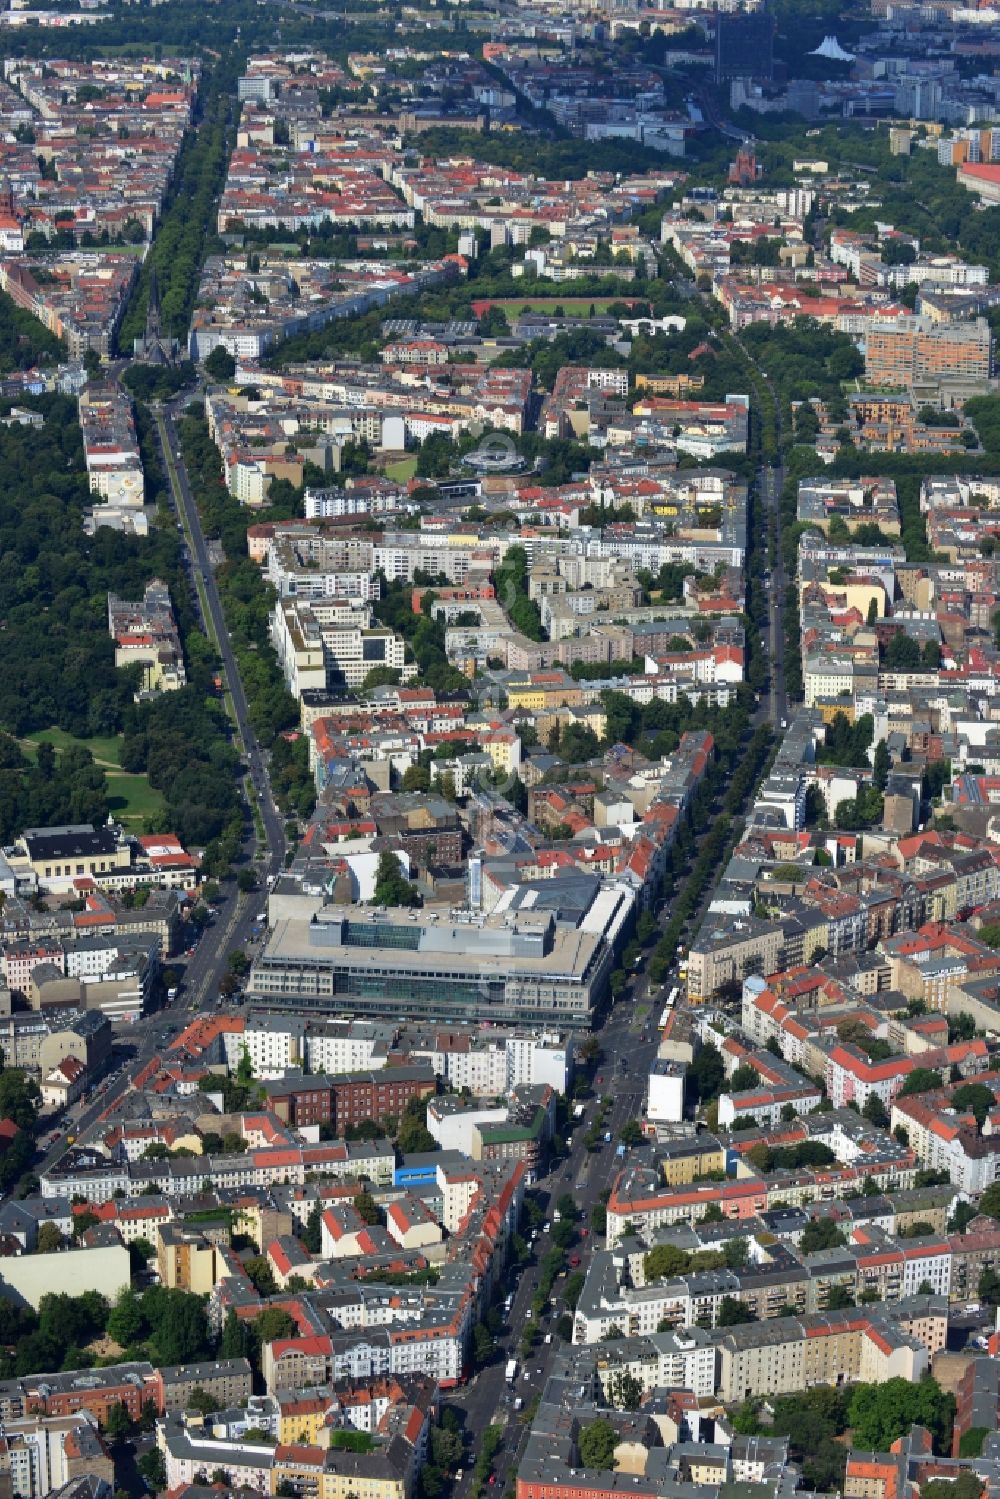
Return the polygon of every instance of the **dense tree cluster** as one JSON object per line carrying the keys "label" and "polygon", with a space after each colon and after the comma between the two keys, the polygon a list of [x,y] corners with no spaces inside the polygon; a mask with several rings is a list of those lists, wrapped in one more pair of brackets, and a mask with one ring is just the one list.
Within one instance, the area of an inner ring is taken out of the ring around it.
{"label": "dense tree cluster", "polygon": [[[498,366],[512,368],[531,368],[536,384],[542,389],[551,390],[560,369],[566,364],[586,364],[597,367],[617,367],[624,364],[624,357],[608,347],[603,335],[588,328],[580,328],[559,334],[553,339],[539,338],[500,356],[494,363]],[[490,312],[502,314],[502,309],[494,308]],[[628,309],[623,306],[621,311],[626,314]]]}
{"label": "dense tree cluster", "polygon": [[179,692],[169,693],[131,705],[124,715],[121,761],[124,770],[145,772],[151,785],[165,796],[168,822],[184,843],[202,847],[233,826],[241,827],[242,817],[237,788],[238,755],[228,737],[228,724],[221,702],[210,694],[209,673],[199,670],[190,684]]}
{"label": "dense tree cluster", "polygon": [[755,1405],[752,1401],[739,1408],[734,1418],[736,1430],[749,1435],[762,1433],[789,1438],[791,1459],[802,1464],[805,1479],[815,1490],[832,1491],[842,1488],[848,1448],[838,1439],[847,1428],[847,1411],[851,1393],[849,1389],[819,1385],[796,1395],[779,1396],[771,1402],[773,1418],[766,1426],[760,1423]]}
{"label": "dense tree cluster", "polygon": [[[420,318],[433,321],[457,318],[476,321],[471,302],[488,298],[537,301],[553,299],[553,282],[542,280],[515,279],[510,273],[515,253],[513,249],[487,251],[471,264],[468,276],[414,296],[400,296],[377,310],[352,319],[336,319],[325,327],[287,339],[271,355],[268,362],[278,367],[305,360],[349,356],[368,361],[377,359],[384,342],[382,323],[390,318]],[[613,266],[604,274],[574,284],[572,297],[599,300],[654,297],[660,288],[658,282],[648,282],[636,287],[615,277]],[[663,282],[664,295],[671,297],[669,285]],[[292,236],[281,234],[283,241]]]}
{"label": "dense tree cluster", "polygon": [[900,1089],[898,1096],[902,1097],[913,1096],[940,1088],[943,1084],[942,1076],[937,1070],[924,1067],[917,1067],[908,1075]]}
{"label": "dense tree cluster", "polygon": [[581,1428],[578,1438],[578,1452],[580,1465],[585,1469],[608,1470],[614,1468],[614,1455],[618,1439],[612,1424],[603,1418],[598,1418],[587,1423]]}
{"label": "dense tree cluster", "polygon": [[830,1249],[842,1247],[846,1244],[846,1237],[832,1218],[812,1218],[806,1225],[800,1238],[799,1246],[804,1255],[808,1255]]}
{"label": "dense tree cluster", "polygon": [[862,714],[853,724],[843,712],[837,712],[828,726],[824,743],[817,747],[816,756],[817,763],[853,768],[864,767],[870,764],[868,751],[874,736],[874,722],[871,714]]}
{"label": "dense tree cluster", "polygon": [[85,822],[102,823],[108,815],[107,785],[104,770],[95,764],[91,751],[81,745],[70,745],[58,757],[50,743],[39,744],[34,763],[11,736],[0,732],[0,842],[10,842],[18,832],[29,826],[53,826]]}
{"label": "dense tree cluster", "polygon": [[895,671],[906,671],[935,670],[940,666],[941,652],[939,643],[932,639],[926,641],[922,647],[902,629],[898,629],[892,636],[885,647],[883,660],[887,669]]}
{"label": "dense tree cluster", "polygon": [[782,399],[794,398],[800,400],[812,397],[841,400],[841,383],[863,373],[864,361],[852,337],[837,332],[807,316],[800,316],[773,326],[763,323],[752,324],[741,333],[741,340],[757,364],[766,371]]}
{"label": "dense tree cluster", "polygon": [[747,1262],[748,1248],[746,1239],[735,1238],[726,1241],[716,1250],[685,1251],[673,1245],[656,1245],[644,1258],[644,1272],[647,1283],[659,1279],[669,1278],[695,1271],[726,1268],[736,1270],[744,1267]]}
{"label": "dense tree cluster", "polygon": [[174,366],[143,364],[133,364],[124,369],[121,376],[121,381],[138,401],[167,400],[194,383],[196,376],[195,365],[189,360],[184,360]]}
{"label": "dense tree cluster", "polygon": [[724,1328],[754,1322],[756,1318],[755,1314],[748,1305],[735,1297],[724,1295],[720,1301],[716,1319],[717,1327]]}
{"label": "dense tree cluster", "polygon": [[993,1090],[984,1083],[968,1082],[955,1089],[951,1096],[950,1106],[959,1113],[970,1112],[975,1118],[978,1133],[982,1133],[986,1117],[996,1101]]}
{"label": "dense tree cluster", "polygon": [[[0,1073],[0,1119],[10,1120],[17,1125],[17,1131],[7,1149],[0,1158],[0,1191],[10,1192],[31,1166],[35,1152],[36,1122],[41,1099],[38,1083],[19,1068],[4,1068]],[[2,1066],[2,1052],[0,1052],[0,1066]]]}
{"label": "dense tree cluster", "polygon": [[688,1071],[686,1081],[689,1089],[696,1101],[704,1104],[718,1097],[725,1081],[724,1066],[720,1052],[713,1042],[707,1041],[698,1050]]}
{"label": "dense tree cluster", "polygon": [[378,860],[373,897],[376,904],[387,907],[412,907],[420,904],[420,898],[415,886],[406,879],[400,862],[395,853],[390,850],[382,850]]}
{"label": "dense tree cluster", "polygon": [[301,817],[308,817],[317,801],[315,784],[308,762],[308,740],[302,736],[292,739],[279,736],[272,745],[269,772],[269,779],[272,790],[280,805],[288,811]]}
{"label": "dense tree cluster", "polygon": [[988,454],[994,457],[1000,456],[1000,397],[993,395],[972,398],[964,404],[964,412],[974,423],[980,442]]}
{"label": "dense tree cluster", "polygon": [[884,806],[884,794],[873,787],[863,787],[855,797],[842,799],[835,808],[834,819],[837,828],[847,831],[861,831],[880,822],[883,814]]}
{"label": "dense tree cluster", "polygon": [[[273,751],[275,771],[272,785],[281,805],[289,812],[306,815],[315,801],[305,747],[283,742],[280,736],[298,723],[297,703],[286,687],[269,635],[269,618],[275,596],[247,555],[246,534],[251,515],[225,489],[217,450],[211,439],[203,415],[192,408],[180,423],[180,436],[186,464],[206,535],[220,539],[227,559],[215,574],[231,642],[247,700],[249,719],[260,742]],[[300,497],[293,490],[291,499],[252,514],[255,521],[285,519],[301,512]]]}
{"label": "dense tree cluster", "polygon": [[6,374],[14,370],[32,369],[36,366],[56,364],[66,357],[66,347],[64,341],[48,331],[35,317],[17,305],[7,293],[0,291],[0,374]]}
{"label": "dense tree cluster", "polygon": [[834,1153],[825,1145],[817,1141],[804,1141],[792,1146],[773,1148],[761,1143],[752,1147],[747,1155],[757,1169],[764,1173],[776,1170],[795,1170],[808,1167],[822,1167],[834,1164],[836,1160]]}
{"label": "dense tree cluster", "polygon": [[497,598],[515,628],[532,640],[537,641],[543,640],[545,636],[537,603],[529,598],[527,554],[522,546],[514,546],[507,551],[502,562],[493,572]]}
{"label": "dense tree cluster", "polygon": [[887,1452],[895,1441],[909,1432],[914,1424],[923,1425],[931,1433],[936,1451],[945,1455],[951,1452],[951,1435],[955,1412],[955,1397],[944,1391],[929,1374],[916,1383],[900,1378],[893,1378],[879,1385],[861,1385],[856,1387],[851,1397],[848,1416],[856,1449],[864,1451]]}
{"label": "dense tree cluster", "polygon": [[207,67],[203,75],[198,106],[200,121],[197,129],[189,129],[179,155],[172,185],[152,245],[144,261],[137,287],[118,333],[119,348],[129,351],[133,339],[143,334],[147,309],[150,275],[155,270],[159,287],[162,322],[165,332],[185,340],[197,291],[200,268],[207,238],[213,232],[216,203],[226,173],[234,120],[235,79],[241,66],[238,52],[227,50],[219,61]]}
{"label": "dense tree cluster", "polygon": [[237,1318],[235,1312],[230,1311],[224,1324],[218,1352],[222,1359],[247,1358],[258,1372],[260,1368],[261,1349],[267,1343],[279,1338],[294,1336],[295,1324],[289,1312],[279,1305],[267,1308],[252,1320]]}
{"label": "dense tree cluster", "polygon": [[[55,1292],[42,1296],[37,1314],[8,1300],[0,1301],[0,1371],[5,1378],[89,1367],[98,1362],[98,1357],[88,1345],[105,1334],[121,1345],[129,1358],[149,1357],[158,1364],[182,1363],[207,1356],[214,1350],[202,1298],[184,1292],[153,1286],[140,1295],[129,1288],[123,1291],[112,1307],[104,1297],[93,1291],[76,1296]],[[39,1248],[44,1252],[46,1248],[40,1237]]]}
{"label": "dense tree cluster", "polygon": [[236,372],[236,361],[233,356],[221,343],[208,355],[204,361],[205,372],[216,382],[225,382],[231,380]]}
{"label": "dense tree cluster", "polygon": [[31,401],[46,417],[41,431],[17,426],[0,428],[0,616],[0,725],[17,736],[54,725],[78,737],[115,733],[135,687],[128,673],[115,670],[114,647],[107,630],[106,596],[109,589],[127,597],[139,597],[151,576],[176,576],[178,557],[175,536],[154,528],[148,538],[133,538],[102,528],[91,538],[84,535],[81,516],[89,502],[75,402],[64,396],[44,396]]}
{"label": "dense tree cluster", "polygon": [[0,1302],[0,1334],[4,1347],[0,1360],[4,1378],[89,1366],[95,1359],[84,1351],[86,1344],[106,1330],[109,1309],[106,1299],[93,1291],[77,1297],[61,1294],[49,1294],[42,1297],[37,1314],[28,1307],[20,1307],[6,1300]]}
{"label": "dense tree cluster", "polygon": [[[105,820],[108,810],[104,771],[84,746],[70,746],[57,753],[43,743],[31,759],[13,740],[54,726],[80,739],[129,731],[121,768],[149,772],[151,783],[166,796],[169,823],[187,842],[202,843],[235,814],[234,759],[225,739],[226,725],[206,700],[211,688],[206,642],[191,630],[190,595],[173,526],[153,526],[148,537],[134,538],[101,527],[92,538],[83,534],[82,513],[89,499],[74,403],[66,397],[46,396],[33,403],[46,415],[40,432],[16,426],[0,430],[0,610],[6,626],[0,634],[0,774],[0,836],[8,839],[25,826]],[[167,581],[189,653],[189,687],[136,707],[134,672],[116,669],[105,616],[107,591],[137,599],[154,575]],[[147,454],[147,478],[155,497],[161,491],[162,475]]]}

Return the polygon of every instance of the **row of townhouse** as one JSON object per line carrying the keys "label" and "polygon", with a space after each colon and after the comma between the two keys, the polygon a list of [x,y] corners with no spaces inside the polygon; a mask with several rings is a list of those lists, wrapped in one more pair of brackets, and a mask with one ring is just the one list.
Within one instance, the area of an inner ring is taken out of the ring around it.
{"label": "row of townhouse", "polygon": [[[850,1088],[864,1092],[859,1107],[877,1086],[888,1095],[895,1074],[891,1063],[885,1074],[873,1073],[867,1053],[859,1062],[855,1043],[865,1031],[869,1040],[888,1043],[901,1065],[905,1058],[918,1059],[948,1043],[948,1020],[938,1012],[910,1012],[910,1000],[897,988],[889,988],[892,969],[889,958],[876,949],[855,959],[799,966],[761,978],[753,975],[743,981],[741,1023],[745,1036],[758,1046],[769,1047],[777,1044],[784,1059],[810,1077],[825,1079],[833,1062],[837,1070],[836,1084],[842,1095]],[[975,1048],[953,1061],[970,1071],[980,1066],[981,1052]],[[841,1028],[845,1036],[854,1038],[841,1042]]]}
{"label": "row of townhouse", "polygon": [[892,1377],[916,1382],[930,1366],[931,1358],[945,1347],[948,1322],[947,1301],[924,1294],[901,1302],[896,1306],[823,1313],[730,1329],[719,1343],[718,1397],[729,1405],[753,1397],[797,1393],[814,1384],[883,1383]]}
{"label": "row of townhouse", "polygon": [[[739,1437],[716,1412],[711,1427],[699,1407],[795,1393],[817,1384],[883,1383],[889,1378],[919,1379],[947,1337],[947,1306],[936,1297],[915,1296],[890,1307],[798,1316],[708,1333],[698,1329],[623,1337],[598,1348],[567,1347],[558,1353],[542,1395],[541,1409],[518,1470],[518,1499],[594,1499],[619,1489],[622,1476],[597,1473],[582,1462],[578,1445],[581,1433],[597,1418],[609,1423],[618,1452],[646,1457],[639,1476],[628,1474],[628,1490],[648,1499],[681,1499],[699,1486],[744,1482],[764,1486],[788,1476],[787,1453],[781,1438]],[[643,1398],[656,1390],[675,1392],[651,1418],[644,1398],[639,1413],[623,1412],[616,1395],[626,1374],[638,1381]]]}
{"label": "row of townhouse", "polygon": [[0,286],[19,306],[40,320],[50,332],[66,341],[70,355],[79,361],[89,349],[103,356],[108,356],[139,270],[136,256],[125,252],[82,250],[7,257],[0,261]]}
{"label": "row of townhouse", "polygon": [[19,91],[18,108],[34,149],[20,148],[5,176],[8,188],[6,248],[19,251],[33,232],[51,239],[57,234],[92,243],[103,235],[113,243],[136,242],[151,238],[196,101],[200,66],[190,60],[164,56],[163,60],[114,58],[72,62],[54,59],[51,67],[32,59],[7,59],[6,76]]}
{"label": "row of townhouse", "polygon": [[395,1152],[389,1143],[331,1141],[312,1145],[293,1144],[250,1150],[241,1155],[180,1157],[164,1160],[116,1160],[91,1147],[72,1147],[40,1177],[42,1197],[78,1196],[100,1205],[119,1194],[131,1197],[162,1194],[170,1198],[189,1194],[207,1180],[217,1190],[304,1184],[311,1176],[351,1179],[366,1178],[381,1185],[391,1184],[395,1168]]}
{"label": "row of townhouse", "polygon": [[90,382],[80,394],[78,410],[89,489],[111,511],[142,508],[145,498],[144,474],[130,396],[116,381]]}
{"label": "row of townhouse", "polygon": [[[952,931],[941,924],[1000,897],[1000,868],[994,851],[983,844],[965,849],[937,845],[938,834],[891,840],[899,867],[893,867],[883,855],[877,862],[852,859],[840,868],[813,869],[802,862],[801,878],[784,884],[767,881],[764,863],[754,885],[770,917],[752,914],[745,893],[734,892],[736,910],[720,898],[718,911],[710,911],[690,949],[688,989],[692,1001],[710,1000],[724,985],[753,975],[770,975],[820,956],[860,955],[875,945],[886,957],[892,987],[938,1011],[944,1007],[944,996],[970,975],[1000,965],[1000,961],[970,932]],[[790,774],[787,796],[774,772],[762,788],[756,809],[762,814],[804,803],[813,783],[811,775]],[[923,846],[926,857],[909,859],[909,845]],[[789,813],[788,831],[798,831],[798,811]],[[854,839],[833,842],[841,855]],[[811,867],[813,839],[803,845]],[[745,887],[746,864],[738,868]],[[931,959],[948,959],[944,968]]]}
{"label": "row of townhouse", "polygon": [[397,1067],[404,1063],[428,1067],[455,1092],[467,1088],[476,1097],[501,1096],[520,1084],[547,1083],[559,1092],[567,1091],[574,1058],[568,1037],[556,1031],[498,1031],[496,1027],[455,1026],[439,1030],[357,1019],[336,1021],[289,1013],[251,1009],[236,1018],[238,1025],[224,1034],[225,1061],[235,1069],[245,1049],[257,1077],[279,1076],[291,1068],[303,1068],[306,1075],[338,1074]]}
{"label": "row of townhouse", "polygon": [[751,1119],[759,1126],[776,1125],[783,1116],[783,1111],[789,1108],[796,1114],[808,1114],[820,1103],[822,1095],[818,1087],[787,1063],[766,1051],[750,1053],[740,1057],[740,1062],[755,1068],[760,1082],[753,1088],[734,1092],[727,1090],[720,1094],[718,1116],[720,1127],[731,1126],[735,1119]]}
{"label": "row of townhouse", "polygon": [[[771,1214],[744,1240],[749,1258],[732,1268],[693,1269],[665,1279],[644,1280],[645,1266],[640,1256],[600,1250],[592,1259],[574,1316],[573,1342],[580,1344],[599,1343],[610,1337],[646,1335],[667,1328],[718,1328],[720,1313],[733,1301],[743,1305],[754,1321],[763,1322],[795,1313],[812,1314],[829,1310],[836,1297],[848,1296],[859,1305],[885,1305],[922,1293],[958,1300],[974,1293],[982,1267],[994,1265],[1000,1252],[1000,1232],[994,1227],[971,1236],[928,1235],[917,1238],[896,1238],[873,1223],[856,1225],[845,1247],[804,1254],[792,1240],[762,1229],[765,1221],[781,1226],[778,1214]],[[659,1243],[671,1243],[673,1234],[659,1234]]]}
{"label": "row of townhouse", "polygon": [[912,1150],[889,1143],[880,1155],[859,1157],[858,1163],[770,1176],[745,1176],[718,1181],[692,1181],[673,1186],[665,1182],[660,1169],[640,1163],[625,1166],[616,1179],[607,1206],[607,1233],[609,1245],[614,1245],[630,1227],[645,1236],[664,1226],[695,1221],[709,1208],[720,1211],[725,1219],[745,1223],[778,1204],[794,1206],[814,1201],[827,1202],[854,1195],[867,1180],[884,1192],[911,1186],[918,1167]]}
{"label": "row of townhouse", "polygon": [[469,1295],[443,1300],[412,1319],[400,1314],[398,1327],[354,1325],[341,1331],[273,1341],[262,1349],[263,1376],[270,1392],[300,1387],[302,1381],[322,1385],[334,1380],[426,1374],[446,1389],[458,1385],[468,1375],[470,1342],[476,1303],[470,1289]]}
{"label": "row of townhouse", "polygon": [[252,1372],[248,1360],[240,1358],[157,1368],[147,1361],[124,1362],[96,1369],[41,1373],[0,1382],[0,1417],[4,1423],[34,1415],[58,1419],[84,1412],[106,1426],[111,1411],[123,1405],[132,1419],[139,1420],[147,1403],[158,1413],[182,1408],[195,1388],[200,1388],[222,1406],[248,1400],[252,1387]]}
{"label": "row of townhouse", "polygon": [[286,258],[264,253],[253,257],[243,254],[209,257],[204,264],[189,339],[190,357],[203,360],[217,347],[223,348],[239,361],[262,359],[279,341],[318,329],[337,318],[360,316],[398,296],[413,295],[456,278],[459,268],[455,260],[432,261],[407,271],[378,262],[343,262],[296,260],[293,274]]}

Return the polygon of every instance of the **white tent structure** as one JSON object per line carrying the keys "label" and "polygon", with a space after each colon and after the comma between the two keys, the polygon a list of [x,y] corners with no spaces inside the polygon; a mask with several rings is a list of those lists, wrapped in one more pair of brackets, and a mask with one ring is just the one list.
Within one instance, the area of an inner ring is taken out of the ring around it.
{"label": "white tent structure", "polygon": [[850,62],[854,60],[854,56],[843,49],[834,35],[826,35],[822,43],[809,55],[820,56],[832,60]]}

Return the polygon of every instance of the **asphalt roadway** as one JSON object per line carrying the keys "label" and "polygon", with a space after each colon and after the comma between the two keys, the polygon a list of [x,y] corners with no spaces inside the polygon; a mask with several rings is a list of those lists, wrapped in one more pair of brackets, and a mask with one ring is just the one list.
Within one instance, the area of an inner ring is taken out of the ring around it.
{"label": "asphalt roadway", "polygon": [[[540,1226],[530,1260],[513,1282],[514,1299],[492,1361],[466,1385],[449,1393],[446,1401],[464,1416],[464,1433],[469,1465],[453,1489],[454,1499],[461,1499],[473,1482],[471,1470],[484,1431],[491,1423],[504,1427],[502,1444],[493,1463],[498,1487],[514,1475],[529,1431],[522,1412],[514,1412],[514,1398],[520,1396],[525,1410],[544,1387],[553,1355],[561,1344],[554,1325],[567,1308],[559,1296],[565,1280],[557,1280],[552,1292],[559,1306],[548,1306],[536,1320],[530,1307],[539,1285],[542,1258],[553,1240]],[[642,1018],[636,1012],[646,999],[646,978],[641,976],[614,1008],[599,1036],[603,1055],[594,1088],[595,1099],[609,1095],[613,1101],[603,1129],[613,1137],[592,1154],[583,1145],[588,1119],[574,1129],[569,1156],[558,1161],[554,1171],[537,1183],[537,1190],[544,1200],[545,1223],[555,1223],[555,1203],[568,1191],[580,1212],[579,1228],[589,1229],[589,1215],[624,1163],[616,1154],[619,1132],[628,1121],[639,1118],[643,1110],[648,1072],[658,1044],[656,1005]],[[590,1232],[569,1250],[580,1257],[581,1264],[568,1270],[587,1271],[596,1237]],[[527,1360],[520,1358],[519,1345],[523,1330],[534,1322],[541,1336]],[[518,1360],[518,1372],[512,1389],[505,1382],[505,1363],[512,1357]],[[586,1105],[589,1119],[597,1102]],[[629,1071],[618,1071],[623,1058]],[[552,1343],[544,1343],[546,1333],[552,1333]]]}

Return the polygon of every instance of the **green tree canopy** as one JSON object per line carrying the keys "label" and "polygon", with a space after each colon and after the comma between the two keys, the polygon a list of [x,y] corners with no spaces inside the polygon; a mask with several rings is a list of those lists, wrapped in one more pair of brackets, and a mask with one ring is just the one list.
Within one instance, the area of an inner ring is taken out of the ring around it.
{"label": "green tree canopy", "polygon": [[981,1134],[986,1117],[996,1100],[992,1089],[985,1084],[973,1082],[968,1082],[955,1089],[951,1096],[952,1107],[960,1112],[971,1112],[975,1117],[978,1130]]}
{"label": "green tree canopy", "polygon": [[615,1465],[614,1456],[617,1440],[614,1428],[610,1422],[604,1419],[597,1419],[586,1424],[581,1428],[578,1439],[578,1449],[581,1466],[586,1469],[611,1470]]}
{"label": "green tree canopy", "polygon": [[373,900],[376,904],[389,907],[413,907],[420,905],[420,896],[415,886],[405,878],[400,861],[391,850],[384,850],[380,853],[377,865]]}
{"label": "green tree canopy", "polygon": [[831,1217],[810,1218],[803,1231],[799,1243],[803,1254],[809,1254],[846,1245],[845,1235]]}
{"label": "green tree canopy", "polygon": [[678,1276],[687,1271],[690,1265],[690,1254],[675,1245],[656,1245],[644,1258],[644,1271],[647,1282]]}
{"label": "green tree canopy", "polygon": [[943,1081],[940,1073],[934,1069],[918,1067],[905,1079],[898,1096],[903,1097],[915,1095],[936,1089],[941,1087]]}
{"label": "green tree canopy", "polygon": [[728,1296],[723,1296],[720,1302],[716,1320],[716,1326],[724,1328],[754,1321],[755,1317],[750,1308],[736,1298]]}
{"label": "green tree canopy", "polygon": [[233,357],[222,345],[218,345],[204,360],[205,371],[215,381],[223,383],[232,379],[236,372],[236,362]]}
{"label": "green tree canopy", "polygon": [[850,1401],[849,1418],[855,1447],[866,1451],[887,1452],[894,1441],[908,1432],[914,1423],[924,1425],[931,1433],[936,1452],[949,1452],[955,1409],[955,1397],[943,1391],[933,1378],[927,1376],[915,1384],[901,1378],[893,1378],[880,1385],[860,1385],[855,1390]]}
{"label": "green tree canopy", "polygon": [[688,1071],[687,1080],[698,1102],[706,1103],[719,1095],[725,1080],[724,1066],[720,1052],[713,1042],[705,1042],[699,1049]]}

